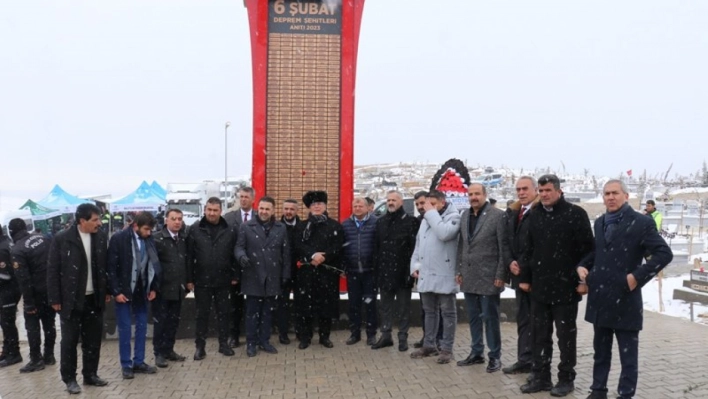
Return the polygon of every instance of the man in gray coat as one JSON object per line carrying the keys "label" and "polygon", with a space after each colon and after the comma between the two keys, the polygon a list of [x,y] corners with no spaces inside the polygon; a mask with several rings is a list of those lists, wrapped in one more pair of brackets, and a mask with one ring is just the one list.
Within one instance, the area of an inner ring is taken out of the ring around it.
{"label": "man in gray coat", "polygon": [[265,196],[260,200],[256,217],[241,224],[235,251],[235,257],[239,260],[241,275],[240,281],[242,293],[246,296],[246,320],[247,354],[250,357],[256,356],[258,348],[268,353],[277,353],[276,348],[269,342],[272,326],[272,313],[276,305],[276,296],[281,295],[281,288],[290,278],[290,250],[286,226],[281,222],[274,219],[275,202],[273,198]]}
{"label": "man in gray coat", "polygon": [[456,277],[465,296],[465,305],[468,316],[472,341],[471,352],[467,358],[458,362],[458,367],[485,363],[483,353],[484,349],[483,328],[486,333],[489,356],[487,372],[491,373],[501,369],[501,339],[499,313],[500,295],[507,277],[506,269],[508,254],[508,245],[505,226],[505,213],[487,202],[487,194],[485,185],[474,183],[468,188],[470,207],[462,213],[458,247]]}
{"label": "man in gray coat", "polygon": [[416,244],[411,263],[411,275],[418,280],[418,288],[425,313],[425,334],[423,347],[412,353],[411,357],[415,359],[437,355],[436,338],[440,314],[442,313],[444,329],[440,355],[437,361],[440,365],[448,363],[452,360],[452,349],[457,320],[456,307],[456,294],[459,288],[455,278],[458,234],[460,230],[460,215],[454,205],[447,203],[443,193],[434,190],[427,194],[424,217],[416,238]]}

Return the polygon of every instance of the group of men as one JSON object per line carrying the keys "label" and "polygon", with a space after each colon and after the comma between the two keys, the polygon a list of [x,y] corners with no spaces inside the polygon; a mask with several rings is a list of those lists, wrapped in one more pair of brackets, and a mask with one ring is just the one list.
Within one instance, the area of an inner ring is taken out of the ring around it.
{"label": "group of men", "polygon": [[[153,233],[156,221],[150,213],[138,213],[131,227],[112,236],[109,243],[100,228],[100,209],[88,203],[77,207],[75,225],[50,240],[41,235],[27,233],[19,218],[8,226],[15,245],[0,235],[0,293],[2,297],[3,356],[0,367],[21,362],[13,308],[23,294],[31,360],[20,371],[37,371],[54,362],[54,313],[61,314],[61,375],[70,393],[82,392],[76,381],[76,347],[81,336],[84,384],[102,386],[108,383],[97,375],[105,304],[114,298],[123,379],[134,378],[134,373],[154,374],[157,369],[145,362],[147,307],[151,303],[154,320],[153,351],[158,368],[186,358],[173,351],[183,297],[193,291],[197,307],[194,361],[204,360],[211,309],[216,312],[219,353],[232,357],[239,342],[241,320],[245,309],[246,356],[255,357],[259,351],[278,353],[269,340],[275,315],[280,344],[289,345],[289,325],[292,317],[300,350],[311,346],[316,320],[320,345],[331,349],[331,321],[339,317],[339,278],[346,275],[349,298],[349,346],[361,342],[363,326],[367,344],[374,350],[394,345],[392,334],[394,319],[398,319],[398,350],[407,351],[412,290],[416,283],[422,304],[424,337],[410,356],[415,359],[436,356],[439,364],[452,362],[457,317],[456,298],[463,291],[472,341],[470,355],[456,363],[459,367],[487,363],[486,372],[530,373],[522,393],[550,391],[553,396],[564,396],[574,391],[578,302],[588,293],[586,320],[595,327],[592,398],[606,398],[613,337],[620,343],[622,368],[618,391],[620,399],[632,397],[636,389],[638,332],[642,327],[641,287],[672,260],[672,254],[651,219],[632,210],[627,203],[628,190],[622,181],[610,180],[602,190],[607,213],[596,220],[594,237],[586,211],[564,200],[557,175],[545,175],[537,180],[525,175],[516,182],[517,200],[504,211],[489,204],[485,185],[471,184],[468,189],[470,208],[460,213],[440,191],[420,192],[415,197],[418,218],[404,212],[402,193],[390,190],[386,197],[387,212],[377,219],[365,198],[354,198],[351,216],[341,223],[327,216],[327,192],[308,191],[302,199],[310,214],[301,221],[296,199],[283,202],[281,219],[275,217],[276,200],[265,195],[254,209],[254,189],[245,186],[239,190],[239,209],[223,213],[219,198],[208,199],[203,219],[186,230],[179,209],[167,210],[164,229]],[[517,362],[502,370],[499,310],[500,294],[508,282],[516,291],[518,334]],[[555,324],[561,359],[557,385],[551,383],[552,335]],[[42,354],[40,322],[44,331],[45,348]],[[484,357],[485,337],[489,360]],[[130,326],[135,319],[135,337]]]}

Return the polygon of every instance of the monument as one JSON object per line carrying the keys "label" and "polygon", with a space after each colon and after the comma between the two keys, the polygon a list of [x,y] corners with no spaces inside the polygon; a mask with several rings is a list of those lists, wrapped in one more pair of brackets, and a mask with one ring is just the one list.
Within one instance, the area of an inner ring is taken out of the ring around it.
{"label": "monument", "polygon": [[[245,0],[249,20],[252,56],[253,98],[253,149],[252,184],[258,196],[269,194],[279,203],[288,198],[300,199],[307,190],[325,190],[329,197],[328,210],[330,217],[340,220],[350,215],[353,196],[354,101],[357,51],[364,0]],[[301,216],[305,216],[306,210],[302,209]]]}

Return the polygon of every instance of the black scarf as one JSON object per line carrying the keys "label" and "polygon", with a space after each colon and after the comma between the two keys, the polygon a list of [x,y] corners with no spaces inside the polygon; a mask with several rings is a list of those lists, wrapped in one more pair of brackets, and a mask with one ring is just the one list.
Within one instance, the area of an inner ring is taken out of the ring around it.
{"label": "black scarf", "polygon": [[267,221],[263,221],[260,217],[256,216],[256,218],[259,223],[263,228],[267,237],[268,237],[271,230],[274,225],[274,217],[269,218]]}
{"label": "black scarf", "polygon": [[306,227],[303,234],[303,241],[307,241],[310,239],[312,232],[312,226],[314,225],[327,223],[326,222],[328,218],[326,214],[316,215],[310,214],[308,218]]}
{"label": "black scarf", "polygon": [[617,226],[621,222],[625,212],[629,207],[629,203],[625,203],[621,208],[614,212],[607,212],[604,217],[604,227],[603,225],[605,241],[610,241],[615,230]]}

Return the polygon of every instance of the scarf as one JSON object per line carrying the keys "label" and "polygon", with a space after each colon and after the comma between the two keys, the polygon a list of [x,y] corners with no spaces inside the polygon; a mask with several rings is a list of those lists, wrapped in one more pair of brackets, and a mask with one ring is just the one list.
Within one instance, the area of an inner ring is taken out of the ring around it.
{"label": "scarf", "polygon": [[604,233],[604,237],[606,242],[611,240],[613,234],[617,226],[621,222],[624,215],[624,211],[629,207],[629,203],[625,203],[621,208],[614,212],[607,212],[604,217],[604,227],[603,225]]}
{"label": "scarf", "polygon": [[308,218],[306,227],[303,234],[303,241],[307,241],[310,239],[312,232],[312,226],[314,225],[327,223],[326,222],[328,218],[326,214],[320,215],[316,215],[310,214]]}

